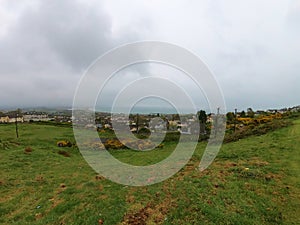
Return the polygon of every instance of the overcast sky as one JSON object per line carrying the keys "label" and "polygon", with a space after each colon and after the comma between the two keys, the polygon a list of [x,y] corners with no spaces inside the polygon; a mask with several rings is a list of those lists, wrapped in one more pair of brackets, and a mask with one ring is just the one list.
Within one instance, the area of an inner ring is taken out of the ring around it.
{"label": "overcast sky", "polygon": [[[260,109],[288,107],[300,104],[300,0],[241,0],[162,1],[158,0],[154,1],[141,0],[129,1],[48,0],[33,1],[0,0],[0,107],[55,106],[71,106],[76,87],[83,73],[92,62],[107,51],[124,43],[146,40],[155,40],[169,42],[183,47],[197,54],[208,66],[215,76],[223,92],[228,110],[253,108]],[[107,91],[116,92],[124,83],[116,81]],[[194,98],[197,99],[197,93],[193,93]],[[189,87],[188,82],[182,86]]]}

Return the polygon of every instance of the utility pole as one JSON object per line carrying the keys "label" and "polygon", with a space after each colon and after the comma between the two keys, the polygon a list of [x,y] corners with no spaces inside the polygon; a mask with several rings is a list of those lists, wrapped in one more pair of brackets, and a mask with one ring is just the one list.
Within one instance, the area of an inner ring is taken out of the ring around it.
{"label": "utility pole", "polygon": [[234,124],[234,133],[236,130],[236,125],[237,113],[237,109],[235,109],[235,113]]}
{"label": "utility pole", "polygon": [[137,113],[136,126],[136,130],[137,128],[136,132],[138,133],[139,123],[139,114]]}
{"label": "utility pole", "polygon": [[15,116],[16,114],[15,119],[16,133],[16,137],[19,138],[18,127],[18,120],[17,122],[18,118],[18,111],[16,111],[16,112]]}
{"label": "utility pole", "polygon": [[219,123],[218,119],[219,120],[220,111],[220,107],[217,107],[217,114],[215,118],[216,118],[215,121],[215,127],[214,125],[215,131],[215,135],[214,133],[215,137],[216,137],[218,130],[219,126],[218,122]]}

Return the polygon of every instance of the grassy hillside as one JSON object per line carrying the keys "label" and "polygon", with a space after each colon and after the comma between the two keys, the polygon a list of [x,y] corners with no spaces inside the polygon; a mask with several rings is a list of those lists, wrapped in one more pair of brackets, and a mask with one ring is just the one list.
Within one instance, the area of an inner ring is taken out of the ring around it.
{"label": "grassy hillside", "polygon": [[[200,143],[192,159],[181,171],[171,178],[161,183],[145,187],[128,187],[113,183],[96,174],[83,159],[76,147],[62,149],[68,153],[61,152],[61,148],[56,147],[56,141],[63,139],[74,141],[71,128],[32,124],[20,124],[20,138],[16,140],[13,125],[0,125],[0,224],[129,224],[300,224],[300,120],[295,120],[292,126],[280,129],[265,135],[246,138],[236,142],[224,144],[214,163],[201,174],[197,169],[205,144]],[[176,145],[171,142],[165,144],[164,148],[148,152],[139,152],[127,150],[113,151],[114,156],[123,161],[138,165],[147,164],[158,161],[170,154]]]}

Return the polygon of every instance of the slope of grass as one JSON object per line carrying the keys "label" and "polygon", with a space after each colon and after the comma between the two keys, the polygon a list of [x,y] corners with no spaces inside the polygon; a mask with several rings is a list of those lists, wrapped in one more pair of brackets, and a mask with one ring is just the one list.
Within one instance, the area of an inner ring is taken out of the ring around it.
{"label": "slope of grass", "polygon": [[[71,128],[32,124],[20,124],[20,138],[16,140],[13,125],[0,125],[0,224],[123,224],[300,224],[300,172],[300,120],[296,120],[293,125],[261,136],[250,137],[233,143],[224,144],[214,163],[201,174],[197,169],[206,143],[200,143],[193,157],[187,165],[178,173],[164,182],[144,187],[129,187],[113,183],[96,174],[86,163],[76,147],[64,148],[70,157],[57,153],[62,149],[55,146],[58,140],[67,139],[74,141]],[[166,143],[164,148],[146,152],[139,152],[127,150],[116,151],[112,154],[122,161],[138,165],[150,164],[156,162],[169,155],[175,147],[175,143]],[[26,147],[30,147],[32,151],[24,151]]]}

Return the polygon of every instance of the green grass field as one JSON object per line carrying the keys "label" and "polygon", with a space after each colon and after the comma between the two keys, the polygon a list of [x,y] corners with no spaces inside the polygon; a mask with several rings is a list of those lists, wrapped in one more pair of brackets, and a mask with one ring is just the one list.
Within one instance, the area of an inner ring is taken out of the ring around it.
{"label": "green grass field", "polygon": [[[205,146],[203,142],[199,144],[193,157],[187,165],[178,173],[164,182],[144,187],[130,187],[117,184],[105,179],[94,172],[84,160],[76,147],[66,148],[57,148],[56,141],[64,139],[68,139],[74,142],[72,128],[33,124],[19,124],[20,139],[15,138],[15,125],[0,125],[0,224],[85,224],[89,225],[106,224],[239,224],[300,224],[300,120],[295,120],[291,126],[274,131],[261,136],[254,136],[232,143],[224,144],[214,163],[201,174],[197,169]],[[150,164],[170,155],[177,143],[165,143],[164,148],[146,152],[139,152],[128,150],[120,150],[112,152],[114,156],[122,161],[137,165]],[[60,149],[69,152],[69,158],[59,153]]]}

